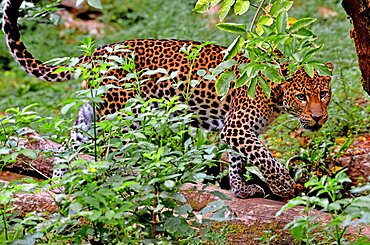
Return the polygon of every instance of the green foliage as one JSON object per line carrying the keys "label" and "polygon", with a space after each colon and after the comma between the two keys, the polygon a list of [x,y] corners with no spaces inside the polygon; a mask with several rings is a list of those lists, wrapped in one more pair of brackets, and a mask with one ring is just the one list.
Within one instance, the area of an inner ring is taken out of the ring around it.
{"label": "green foliage", "polygon": [[[361,214],[355,211],[359,211],[359,207],[364,206],[368,206],[368,196],[352,198],[343,198],[342,193],[344,183],[350,183],[351,181],[345,173],[345,169],[337,173],[333,178],[326,176],[319,179],[317,176],[312,177],[309,181],[305,183],[305,187],[310,187],[310,193],[314,194],[313,196],[303,195],[292,199],[275,215],[279,215],[286,210],[298,206],[304,206],[303,211],[305,215],[294,220],[286,225],[284,229],[289,229],[294,238],[298,241],[308,244],[345,244],[349,241],[345,236],[347,229],[350,224],[370,224],[369,219],[365,218],[369,215],[368,208],[362,208]],[[331,215],[331,220],[327,223],[323,224],[314,210],[315,208],[325,211]],[[361,192],[367,188],[354,189],[354,192]],[[361,239],[357,238],[357,242],[362,241],[366,243],[366,239]],[[355,221],[359,216],[364,217],[359,221]]]}
{"label": "green foliage", "polygon": [[274,235],[273,236],[272,231],[265,231],[262,237],[258,239],[260,244],[268,245],[272,243],[271,242],[278,236],[276,234]]}
{"label": "green foliage", "polygon": [[[142,239],[154,241],[160,237],[162,241],[171,240],[183,240],[194,239],[196,220],[191,207],[185,202],[185,198],[179,191],[183,183],[198,182],[205,178],[204,168],[212,158],[214,147],[206,146],[196,147],[194,133],[184,126],[190,121],[191,115],[170,116],[174,113],[184,110],[184,105],[178,104],[175,99],[170,101],[158,100],[145,101],[136,100],[131,101],[124,110],[109,117],[116,120],[107,120],[97,123],[99,133],[97,142],[107,142],[103,145],[98,147],[98,152],[105,152],[101,159],[93,163],[78,161],[69,165],[71,171],[57,183],[64,187],[68,195],[60,204],[66,211],[60,213],[71,213],[75,215],[64,217],[74,224],[79,218],[84,217],[89,223],[78,229],[76,234],[85,234],[82,230],[100,228],[94,231],[93,236],[101,242],[114,241],[138,242]],[[140,106],[140,114],[134,116],[132,108]],[[150,103],[159,102],[160,110],[150,107]],[[127,132],[121,134],[122,125],[127,125]],[[138,124],[142,125],[136,129],[131,129],[129,125]],[[190,134],[191,138],[183,141],[183,134]],[[220,203],[213,212],[217,211],[223,207]],[[107,151],[115,148],[113,152]]]}
{"label": "green foliage", "polygon": [[[59,6],[61,2],[61,0],[54,0],[56,1],[48,2],[44,1],[41,5],[35,5],[34,3],[30,2],[23,2],[23,3],[20,8],[26,19],[33,21],[41,21],[47,17],[48,20],[55,25],[59,22],[60,18],[59,14],[54,13],[58,10],[59,10]],[[2,24],[3,3],[0,6],[0,18],[1,16],[0,23]]]}
{"label": "green foliage", "polygon": [[[211,43],[209,42],[205,42],[199,45],[198,45],[193,46],[195,47],[189,46],[187,48],[185,44],[179,51],[184,53],[186,58],[190,61],[190,67],[189,74],[193,74],[193,67],[195,62],[199,55],[199,53],[203,47]],[[190,91],[191,88],[195,88],[199,83],[200,81],[195,80],[191,80],[190,81],[191,77],[190,75],[187,81],[186,90],[184,94],[181,95],[184,96],[185,100],[185,104],[188,104],[189,99],[193,92]],[[174,78],[177,74],[177,71],[170,75],[170,76],[178,88],[179,85],[184,83],[186,81],[175,81]],[[205,75],[205,71],[203,70],[199,70],[201,71],[197,71],[200,76],[199,72],[204,72],[203,76]],[[160,82],[161,80],[162,79],[157,80]]]}
{"label": "green foliage", "polygon": [[[316,69],[320,74],[330,75],[330,70],[322,63],[314,59],[313,55],[322,49],[322,45],[319,46],[315,44],[317,36],[307,27],[316,20],[313,18],[304,18],[300,19],[288,18],[288,13],[294,2],[285,0],[277,0],[263,8],[264,14],[259,16],[259,9],[257,10],[249,27],[245,24],[229,23],[221,23],[217,24],[218,28],[224,31],[238,34],[239,35],[231,44],[228,48],[225,56],[225,60],[231,59],[238,53],[243,53],[250,59],[249,63],[239,67],[241,76],[235,80],[235,87],[246,86],[249,88],[248,97],[254,97],[257,84],[260,84],[267,97],[270,95],[270,90],[267,80],[278,83],[294,74],[298,69],[303,68],[310,77],[312,78]],[[249,8],[250,1],[225,1],[222,2],[220,9],[220,21],[223,21],[233,4],[235,3],[234,9],[236,14],[244,14]],[[217,82],[219,84],[217,92],[222,96],[226,93],[229,87],[230,81],[236,79],[229,74],[220,76]],[[195,6],[194,11],[201,13],[206,11],[220,1],[199,0]],[[283,74],[282,69],[287,70],[287,75]]]}
{"label": "green foliage", "polygon": [[8,137],[14,135],[21,136],[21,137],[30,132],[32,133],[31,124],[36,123],[40,123],[44,120],[48,120],[46,118],[42,118],[38,116],[36,112],[30,110],[31,108],[36,106],[36,104],[32,104],[22,109],[18,108],[11,108],[5,111],[10,114],[7,116],[0,116],[0,124],[1,128],[0,141],[2,146],[6,146],[8,144],[15,145],[15,143],[9,141],[12,140]]}
{"label": "green foliage", "polygon": [[[88,79],[89,90],[75,92],[75,100],[71,101],[62,108],[63,113],[82,103],[91,103],[96,114],[104,94],[116,86],[101,86],[102,77],[112,69],[120,68],[126,71],[126,89],[135,91],[137,97],[129,100],[121,111],[93,123],[91,131],[83,133],[91,140],[81,145],[76,145],[61,152],[56,168],[64,167],[69,169],[68,173],[51,185],[49,180],[32,186],[32,192],[55,190],[64,190],[54,197],[59,208],[57,213],[45,217],[29,213],[30,222],[19,219],[10,224],[9,218],[14,217],[8,204],[14,201],[12,188],[7,187],[0,189],[1,196],[4,196],[4,207],[1,211],[3,224],[2,234],[8,242],[37,242],[60,243],[67,242],[80,243],[84,241],[104,243],[154,243],[158,241],[167,242],[193,243],[198,244],[202,242],[223,241],[225,237],[220,236],[208,227],[211,222],[229,220],[232,216],[222,200],[210,203],[196,215],[179,189],[186,183],[198,183],[209,177],[205,173],[205,168],[211,166],[216,153],[216,147],[205,144],[204,136],[188,126],[193,116],[187,112],[187,105],[179,103],[177,96],[170,100],[158,99],[143,100],[140,95],[140,87],[145,81],[142,77],[160,72],[167,75],[167,71],[155,70],[136,71],[133,54],[123,46],[118,45],[113,48],[106,47],[107,54],[94,61],[76,67],[76,58],[69,59],[71,64],[58,70],[74,72],[75,79]],[[2,152],[6,154],[1,160],[6,164],[12,163],[20,153],[32,159],[37,157],[39,152],[21,148],[10,154],[15,149],[10,143],[11,135],[20,137],[24,135],[15,133],[42,118],[29,111],[31,106],[22,110],[10,109],[11,114],[2,118],[4,140]],[[184,49],[189,59],[193,64],[202,46]],[[91,53],[93,42],[88,38],[81,48],[87,53]],[[83,160],[76,157],[80,151],[94,156],[94,160]],[[25,223],[28,229],[25,234],[18,232],[25,229]],[[189,98],[189,88],[183,97]],[[53,62],[59,62],[65,59],[57,59]],[[118,53],[127,55],[114,55]],[[74,130],[80,130],[77,126]]]}
{"label": "green foliage", "polygon": [[[308,181],[311,178],[317,178],[317,176],[322,176],[324,175],[333,176],[340,170],[344,167],[337,163],[338,159],[348,148],[351,145],[352,141],[350,137],[344,138],[335,138],[329,134],[325,135],[323,136],[317,137],[310,142],[310,148],[301,148],[299,153],[289,159],[287,164],[290,166],[295,175],[294,178],[295,181],[300,183]],[[331,153],[335,151],[335,154]],[[330,165],[327,163],[332,163]]]}
{"label": "green foliage", "polygon": [[209,0],[198,0],[193,10],[194,11],[200,13],[204,13],[208,11],[209,9],[214,7],[221,2],[219,16],[220,21],[223,21],[228,14],[234,4],[234,13],[237,15],[242,15],[247,12],[250,6],[250,1],[248,0],[221,0]]}
{"label": "green foliage", "polygon": [[[76,153],[73,149],[62,154],[59,163],[59,167],[68,162],[69,172],[58,181],[56,185],[44,185],[50,182],[35,183],[26,190],[22,188],[14,188],[15,183],[0,188],[2,209],[1,208],[3,230],[7,241],[28,240],[48,242],[57,242],[68,241],[79,243],[87,239],[92,242],[111,243],[122,242],[127,243],[163,241],[202,241],[197,232],[201,220],[203,227],[210,221],[224,221],[230,218],[228,212],[222,201],[210,203],[196,216],[179,190],[184,183],[201,182],[206,176],[203,169],[213,163],[215,146],[197,145],[199,134],[192,128],[186,126],[191,119],[191,115],[181,113],[186,106],[178,103],[175,98],[169,101],[154,99],[147,101],[136,99],[129,102],[125,109],[96,124],[97,129],[100,133],[96,135],[97,139],[82,147],[86,152],[91,147],[96,147],[100,154],[97,161],[75,159]],[[16,215],[10,212],[14,194],[20,192],[48,190],[50,188],[64,188],[63,194],[57,194],[55,198],[59,207],[59,212],[46,218],[30,213],[29,218],[33,217],[31,222],[14,218],[9,225],[9,220]],[[210,229],[200,229],[205,237],[215,237]],[[150,103],[159,103],[159,109],[151,107]],[[27,233],[22,236],[21,230],[25,228],[27,224]],[[16,125],[21,125],[26,120],[19,116],[20,122]],[[141,114],[133,114],[134,108],[139,109]],[[32,157],[23,150],[18,153]],[[3,158],[4,163],[11,163],[10,159]],[[126,132],[122,132],[123,124],[126,128]],[[134,128],[129,126],[140,125]],[[201,217],[207,215],[207,219]],[[37,153],[33,153],[35,158]]]}

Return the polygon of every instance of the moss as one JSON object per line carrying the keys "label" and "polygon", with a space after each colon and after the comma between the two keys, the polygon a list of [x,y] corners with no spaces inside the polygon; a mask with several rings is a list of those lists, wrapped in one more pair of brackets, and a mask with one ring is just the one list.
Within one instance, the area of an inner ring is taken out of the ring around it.
{"label": "moss", "polygon": [[[257,221],[250,225],[244,223],[244,222],[236,220],[228,223],[223,223],[223,225],[228,225],[228,231],[229,229],[228,238],[229,244],[243,244],[247,245],[251,244],[258,244],[259,239],[264,236],[266,231],[271,231],[269,237],[276,235],[269,244],[296,244],[293,238],[288,231],[283,230],[285,224],[277,222],[265,223]],[[221,223],[216,224],[218,225],[213,226],[214,229],[221,229]]]}
{"label": "moss", "polygon": [[190,190],[192,189],[184,191],[184,194],[187,200],[187,202],[193,209],[196,212],[201,210],[211,202],[215,200],[215,197],[212,195],[208,193],[203,193],[198,190]]}

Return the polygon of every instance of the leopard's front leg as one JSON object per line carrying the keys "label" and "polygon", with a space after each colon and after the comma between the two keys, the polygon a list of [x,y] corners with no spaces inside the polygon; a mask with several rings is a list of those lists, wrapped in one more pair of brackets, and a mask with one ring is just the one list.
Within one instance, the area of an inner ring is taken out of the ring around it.
{"label": "leopard's front leg", "polygon": [[240,153],[244,157],[240,158],[231,155],[230,172],[229,171],[230,179],[230,184],[233,192],[240,198],[247,198],[261,193],[262,188],[257,185],[247,185],[242,176],[244,166],[242,160],[253,164],[259,168],[272,192],[279,196],[288,197],[293,195],[295,184],[293,180],[290,176],[288,170],[275,159],[272,155],[262,144],[258,139],[252,128],[248,128],[250,125],[242,125],[228,121],[221,132],[221,138],[233,149]]}
{"label": "leopard's front leg", "polygon": [[244,181],[243,177],[245,172],[245,163],[246,161],[242,157],[237,155],[238,154],[229,153],[229,163],[230,161],[229,172],[230,186],[232,191],[237,197],[242,198],[246,198],[250,197],[261,196],[263,197],[265,194],[263,188],[256,184],[248,184]]}

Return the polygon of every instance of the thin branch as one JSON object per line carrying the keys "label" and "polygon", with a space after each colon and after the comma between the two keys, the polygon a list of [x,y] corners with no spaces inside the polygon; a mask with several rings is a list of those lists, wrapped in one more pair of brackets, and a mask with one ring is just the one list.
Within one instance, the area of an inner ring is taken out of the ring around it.
{"label": "thin branch", "polygon": [[251,32],[252,31],[255,24],[260,11],[261,11],[262,8],[265,2],[265,0],[261,0],[261,1],[255,14],[251,23],[249,31]]}
{"label": "thin branch", "polygon": [[39,170],[36,168],[32,166],[33,165],[29,163],[23,160],[21,161],[22,163],[23,164],[29,167],[37,173],[44,177],[46,179],[51,179],[49,178],[51,177],[47,176]]}

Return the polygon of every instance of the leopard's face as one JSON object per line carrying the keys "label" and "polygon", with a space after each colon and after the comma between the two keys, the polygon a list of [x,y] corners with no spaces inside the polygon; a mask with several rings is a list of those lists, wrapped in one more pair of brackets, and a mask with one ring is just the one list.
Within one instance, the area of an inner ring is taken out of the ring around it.
{"label": "leopard's face", "polygon": [[283,93],[283,106],[285,111],[299,118],[300,121],[303,128],[313,131],[319,130],[328,119],[327,107],[330,101],[331,95],[330,81],[332,77],[328,76],[321,76],[316,73],[313,78],[309,77],[304,70],[299,70],[290,81],[282,85]]}

